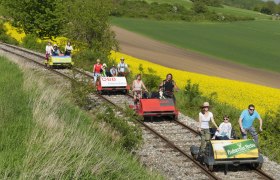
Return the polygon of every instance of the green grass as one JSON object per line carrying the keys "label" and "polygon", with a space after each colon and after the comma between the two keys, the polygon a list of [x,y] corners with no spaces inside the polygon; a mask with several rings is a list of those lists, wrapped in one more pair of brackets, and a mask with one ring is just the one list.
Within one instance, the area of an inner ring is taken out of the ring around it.
{"label": "green grass", "polygon": [[280,68],[279,47],[278,49],[280,35],[279,30],[280,26],[279,22],[263,20],[261,21],[255,21],[227,23],[206,23],[171,22],[139,19],[119,18],[113,18],[112,21],[113,24],[158,40],[167,43],[173,44],[179,47],[189,49],[203,54],[220,58],[253,67],[260,68],[276,72],[280,72]]}
{"label": "green grass", "polygon": [[4,176],[3,175],[3,169],[11,169],[13,170],[7,173],[17,174],[23,161],[26,149],[26,143],[30,137],[30,130],[33,126],[32,119],[32,110],[29,105],[28,94],[22,90],[23,84],[23,75],[19,68],[15,65],[4,59],[5,58],[0,57],[0,130],[0,177]]}
{"label": "green grass", "polygon": [[[259,12],[243,9],[233,7],[224,5],[226,6],[220,7],[209,7],[209,10],[214,11],[218,13],[222,13],[228,15],[241,16],[245,16],[252,17],[256,19],[271,19],[271,16],[259,13]],[[161,3],[178,4],[182,5],[187,9],[191,9],[192,7],[192,2],[188,0],[145,0],[150,3],[155,2]]]}
{"label": "green grass", "polygon": [[119,141],[120,134],[116,132],[113,128],[95,118],[102,116],[106,116],[108,112],[102,112],[102,107],[96,109],[95,116],[80,110],[77,106],[72,103],[73,99],[69,90],[69,85],[63,79],[53,77],[49,72],[32,71],[24,68],[20,69],[15,65],[3,58],[0,58],[0,126],[1,130],[0,153],[0,179],[162,179],[157,174],[147,171],[130,153],[123,149]]}

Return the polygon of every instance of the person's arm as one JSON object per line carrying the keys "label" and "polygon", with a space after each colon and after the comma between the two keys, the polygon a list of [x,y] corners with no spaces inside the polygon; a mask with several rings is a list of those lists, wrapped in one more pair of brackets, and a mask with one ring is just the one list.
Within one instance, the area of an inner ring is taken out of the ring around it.
{"label": "person's arm", "polygon": [[242,124],[242,120],[243,118],[242,113],[239,119],[239,125],[242,132],[244,133],[245,131],[243,128]]}
{"label": "person's arm", "polygon": [[211,122],[214,124],[218,131],[220,131],[220,130],[215,121],[213,115],[211,118]]}
{"label": "person's arm", "polygon": [[201,126],[202,120],[200,115],[199,113],[199,118],[198,127],[198,131],[201,132]]}
{"label": "person's arm", "polygon": [[146,92],[147,91],[148,92],[147,88],[146,87],[143,82],[142,80],[142,85]]}
{"label": "person's arm", "polygon": [[177,92],[179,89],[175,81],[173,81],[174,87]]}
{"label": "person's arm", "polygon": [[130,74],[130,68],[129,70],[128,64],[125,64],[125,67]]}
{"label": "person's arm", "polygon": [[93,73],[95,73],[95,64],[93,67]]}
{"label": "person's arm", "polygon": [[163,85],[163,80],[160,85],[161,89]]}
{"label": "person's arm", "polygon": [[262,131],[262,125],[263,121],[261,117],[259,116],[258,118],[260,123],[259,130]]}
{"label": "person's arm", "polygon": [[228,134],[227,134],[229,139],[231,139],[231,135],[232,127],[231,123],[229,123],[230,128],[229,129]]}

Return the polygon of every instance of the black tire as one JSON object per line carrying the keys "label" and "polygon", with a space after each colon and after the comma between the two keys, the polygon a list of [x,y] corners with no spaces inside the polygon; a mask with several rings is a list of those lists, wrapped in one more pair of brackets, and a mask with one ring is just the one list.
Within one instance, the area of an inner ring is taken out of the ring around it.
{"label": "black tire", "polygon": [[259,171],[262,167],[262,164],[264,163],[253,163],[252,166],[253,169],[259,169]]}

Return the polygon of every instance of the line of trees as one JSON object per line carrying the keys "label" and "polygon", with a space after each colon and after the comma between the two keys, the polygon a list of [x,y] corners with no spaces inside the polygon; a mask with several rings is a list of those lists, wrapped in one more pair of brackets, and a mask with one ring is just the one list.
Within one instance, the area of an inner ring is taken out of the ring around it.
{"label": "line of trees", "polygon": [[19,0],[0,0],[1,14],[5,19],[10,21],[12,25],[21,29],[28,35],[32,34],[41,39],[52,39],[59,36],[63,36],[80,43],[79,49],[83,48],[88,49],[93,49],[105,55],[109,54],[111,49],[117,48],[117,42],[115,39],[114,33],[110,30],[109,19],[109,15],[112,8],[112,0],[42,0],[44,1],[32,0],[25,1]]}
{"label": "line of trees", "polygon": [[261,0],[245,0],[223,0],[226,5],[232,6],[240,8],[252,10],[267,14],[271,15],[272,14],[280,14],[280,4],[277,4],[273,1],[267,1],[265,2]]}

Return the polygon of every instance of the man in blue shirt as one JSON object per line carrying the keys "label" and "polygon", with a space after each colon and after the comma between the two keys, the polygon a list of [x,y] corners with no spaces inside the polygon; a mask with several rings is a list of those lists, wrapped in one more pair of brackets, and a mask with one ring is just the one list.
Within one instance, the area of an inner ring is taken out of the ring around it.
{"label": "man in blue shirt", "polygon": [[248,110],[244,110],[241,114],[239,119],[239,123],[241,130],[241,132],[243,139],[247,139],[247,132],[250,132],[251,136],[252,135],[255,142],[258,146],[258,136],[256,131],[254,127],[253,128],[253,123],[255,119],[259,119],[260,125],[259,130],[262,131],[262,120],[260,116],[256,110],[255,111],[255,106],[252,104],[251,103],[248,107]]}

